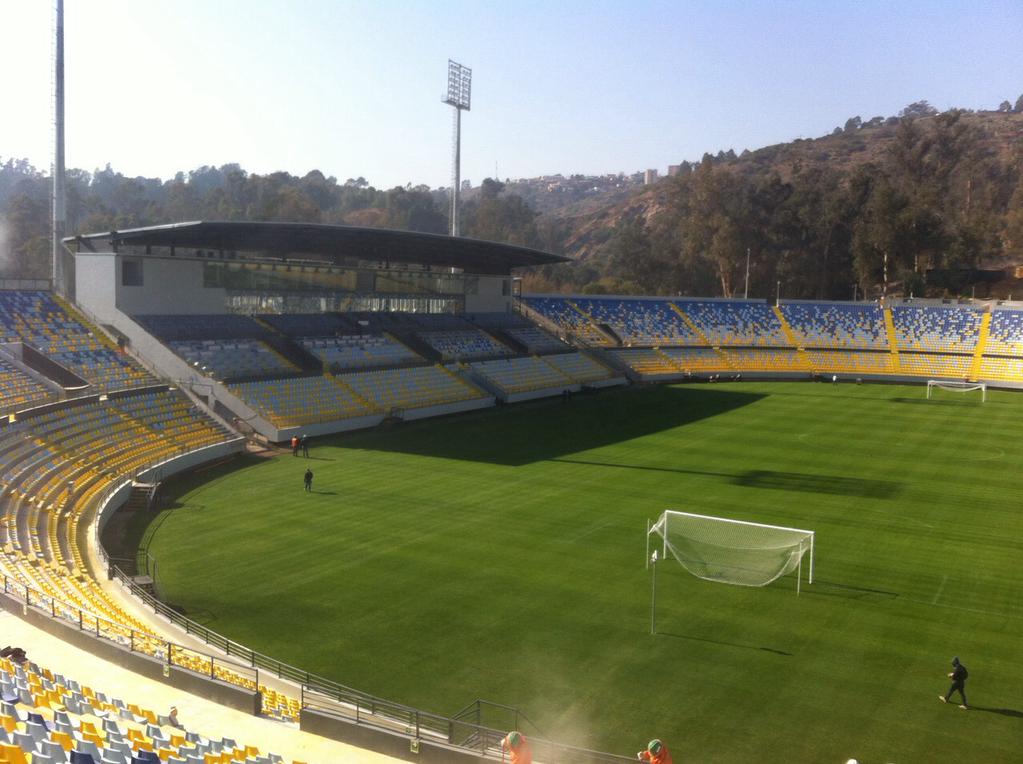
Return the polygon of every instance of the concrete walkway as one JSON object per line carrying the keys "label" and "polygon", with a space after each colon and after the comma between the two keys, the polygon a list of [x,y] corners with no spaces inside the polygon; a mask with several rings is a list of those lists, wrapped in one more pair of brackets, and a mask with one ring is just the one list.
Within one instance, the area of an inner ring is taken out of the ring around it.
{"label": "concrete walkway", "polygon": [[209,738],[232,737],[240,744],[257,746],[262,753],[279,753],[289,762],[298,761],[310,764],[384,764],[400,760],[303,732],[295,726],[260,718],[231,709],[138,675],[68,644],[36,628],[7,610],[0,610],[0,646],[9,645],[22,647],[34,663],[97,690],[165,715],[171,706],[177,706],[178,717],[185,728]]}

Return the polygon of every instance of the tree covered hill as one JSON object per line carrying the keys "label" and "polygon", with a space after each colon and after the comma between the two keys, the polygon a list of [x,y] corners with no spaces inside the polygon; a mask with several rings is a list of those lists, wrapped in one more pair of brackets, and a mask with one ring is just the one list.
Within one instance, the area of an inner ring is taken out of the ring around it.
{"label": "tree covered hill", "polygon": [[[1005,101],[998,112],[952,110],[939,114],[924,101],[909,106],[897,117],[851,118],[829,135],[742,152],[720,151],[695,163],[682,162],[679,175],[642,187],[635,175],[519,180],[506,184],[489,178],[464,197],[462,235],[535,247],[572,257],[573,263],[534,270],[523,275],[525,290],[736,296],[744,293],[747,256],[750,264],[750,296],[831,299],[899,293],[922,295],[967,294],[1006,296],[1023,293],[1023,283],[981,272],[1023,265],[1023,95],[1014,107]],[[358,225],[441,233],[447,231],[448,191],[419,185],[376,190],[360,177],[341,181],[315,170],[299,177],[285,172],[257,175],[231,164],[202,167],[167,180],[126,176],[112,169],[68,172],[68,232],[83,233],[189,220],[276,220]],[[45,277],[49,271],[49,177],[25,161],[0,158],[0,277]]]}
{"label": "tree covered hill", "polygon": [[[989,293],[991,276],[975,270],[1008,268],[1023,262],[1023,113],[951,111],[939,114],[924,103],[909,106],[899,118],[851,119],[831,135],[770,146],[738,156],[731,152],[707,155],[697,164],[683,163],[680,174],[646,187],[626,199],[598,209],[560,211],[565,253],[577,259],[575,269],[552,270],[531,280],[538,289],[580,288],[593,292],[632,292],[734,296],[742,293],[747,252],[750,258],[751,296],[773,296],[780,280],[783,294],[792,297],[849,299],[855,287],[858,294],[904,292],[918,295],[969,292],[974,281],[987,278],[979,294]],[[1023,289],[1007,279],[999,296]]]}

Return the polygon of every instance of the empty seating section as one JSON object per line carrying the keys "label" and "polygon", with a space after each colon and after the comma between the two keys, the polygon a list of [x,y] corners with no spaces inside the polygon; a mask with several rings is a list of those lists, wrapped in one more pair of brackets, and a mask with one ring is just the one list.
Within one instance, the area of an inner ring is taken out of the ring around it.
{"label": "empty seating section", "polygon": [[564,387],[572,384],[572,380],[536,356],[502,359],[477,362],[470,364],[471,368],[495,384],[507,393],[514,393],[549,388]]}
{"label": "empty seating section", "polygon": [[609,325],[626,345],[667,345],[700,344],[700,340],[685,322],[670,306],[667,301],[653,300],[591,299],[577,298],[574,303],[596,322]]}
{"label": "empty seating section", "polygon": [[732,370],[726,357],[721,353],[711,348],[662,348],[661,352],[680,370],[687,373],[706,372],[715,373]]}
{"label": "empty seating section", "polygon": [[486,397],[482,391],[441,366],[418,367],[344,374],[338,378],[347,385],[361,398],[378,410],[388,412],[395,408],[402,409],[418,408]]}
{"label": "empty seating section", "polygon": [[899,353],[899,364],[901,373],[910,375],[928,377],[946,377],[964,381],[969,375],[973,359],[971,355],[940,354],[926,353]]}
{"label": "empty seating section", "polygon": [[135,320],[155,336],[166,342],[179,340],[230,339],[257,339],[266,335],[267,330],[250,317],[233,314],[156,315],[135,315]]}
{"label": "empty seating section", "polygon": [[529,353],[552,353],[568,350],[569,346],[564,343],[559,339],[536,327],[527,327],[525,328],[512,328],[506,330],[509,335],[526,347]]}
{"label": "empty seating section", "polygon": [[[678,371],[715,373],[724,371],[795,372],[962,378],[975,374],[982,380],[1023,383],[1020,364],[998,356],[1023,357],[1023,311],[999,306],[990,309],[990,324],[985,344],[979,349],[987,309],[968,305],[894,304],[890,309],[890,323],[880,304],[788,302],[779,307],[791,336],[771,305],[759,302],[680,299],[672,300],[545,296],[523,296],[521,302],[571,334],[585,338],[592,344],[612,345],[611,340],[598,330],[597,324],[607,324],[632,351],[609,349],[610,356],[642,374],[672,374]],[[778,352],[739,352],[739,347],[771,347]],[[974,354],[984,352],[979,368],[973,365]],[[892,349],[900,351],[898,361],[891,356]],[[685,316],[685,320],[671,309],[672,304]],[[723,348],[719,355],[711,348]]]}
{"label": "empty seating section", "polygon": [[[233,435],[194,408],[181,394],[170,389],[151,389],[112,395],[106,400],[86,399],[44,412],[20,416],[16,422],[0,419],[0,539],[4,552],[0,557],[0,573],[7,577],[8,590],[81,628],[146,654],[256,691],[255,682],[186,649],[168,657],[166,640],[126,610],[89,575],[78,542],[78,525],[84,510],[103,498],[107,491],[133,477],[138,471],[185,452],[231,439]],[[269,714],[292,720],[297,716],[297,703],[265,690],[264,707]]]}
{"label": "empty seating section", "polygon": [[205,375],[219,380],[263,376],[281,375],[299,372],[298,368],[280,355],[262,341],[250,339],[218,340],[180,340],[168,342],[168,346],[178,355]]}
{"label": "empty seating section", "polygon": [[1023,356],[1023,310],[994,309],[992,313],[988,340],[984,353],[990,355]]}
{"label": "empty seating section", "polygon": [[612,345],[612,340],[590,323],[590,320],[572,305],[566,297],[522,297],[524,304],[564,329],[567,333],[574,334],[586,342],[597,345]]}
{"label": "empty seating section", "polygon": [[[40,351],[77,374],[100,390],[115,390],[141,386],[152,383],[152,377],[125,357],[105,347],[80,346],[76,349],[71,349],[69,341],[37,346]],[[85,344],[91,345],[97,341],[90,338]]]}
{"label": "empty seating section", "polygon": [[471,360],[513,354],[509,348],[478,329],[460,329],[456,330],[430,331],[419,332],[419,337],[440,353],[443,360]]}
{"label": "empty seating section", "polygon": [[498,313],[492,312],[490,313],[482,313],[468,314],[465,316],[468,321],[474,325],[487,330],[496,329],[500,329],[505,330],[519,328],[529,328],[533,326],[531,322],[517,313],[513,312]]}
{"label": "empty seating section", "polygon": [[84,568],[71,532],[78,518],[67,513],[72,498],[93,498],[118,480],[175,455],[229,439],[229,433],[199,413],[178,393],[167,391],[147,391],[142,393],[56,409],[8,424],[0,430],[0,453],[4,455],[0,484],[4,499],[4,533],[2,539],[8,551],[49,563],[56,563],[67,570]]}
{"label": "empty seating section", "polygon": [[613,378],[615,374],[611,369],[579,352],[568,353],[544,356],[543,360],[563,374],[581,384],[585,384]]}
{"label": "empty seating section", "polygon": [[892,356],[890,352],[865,352],[811,349],[806,352],[811,366],[815,372],[825,374],[858,374],[891,375],[896,373]]}
{"label": "empty seating section", "polygon": [[981,362],[979,378],[983,380],[1015,382],[1023,382],[1023,358],[997,357],[984,356]]}
{"label": "empty seating section", "polygon": [[256,746],[242,744],[230,737],[212,738],[182,728],[173,720],[137,703],[129,703],[28,661],[19,664],[3,657],[0,661],[0,686],[4,699],[0,704],[0,761],[12,764],[54,764],[58,762],[92,762],[96,764],[132,764],[136,762],[198,764],[241,762],[248,764],[281,764],[285,760],[278,754],[264,753]]}
{"label": "empty seating section", "polygon": [[12,410],[48,401],[55,396],[46,386],[2,358],[0,358],[0,413],[5,413]]}
{"label": "empty seating section", "polygon": [[334,313],[320,313],[318,314],[266,314],[258,316],[259,321],[263,322],[282,334],[293,338],[308,337],[320,337],[353,332],[356,326],[338,314]]}
{"label": "empty seating section", "polygon": [[879,306],[870,304],[832,304],[788,303],[781,306],[782,313],[794,333],[800,347],[812,348],[888,349],[888,345],[883,312]]}
{"label": "empty seating section", "polygon": [[681,369],[676,362],[664,353],[656,349],[632,348],[630,349],[620,349],[608,351],[610,355],[620,363],[629,367],[639,374],[647,375],[680,374]]}
{"label": "empty seating section", "polygon": [[407,313],[403,314],[392,314],[402,324],[408,328],[424,331],[456,331],[472,328],[467,319],[461,315],[449,313]]}
{"label": "empty seating section", "polygon": [[420,356],[399,342],[383,334],[335,336],[333,337],[311,337],[300,339],[299,343],[322,362],[326,368],[352,369],[407,364],[424,361]]}
{"label": "empty seating section", "polygon": [[808,372],[810,368],[808,363],[796,350],[787,348],[730,348],[719,351],[727,360],[729,367],[738,371],[757,372]]}
{"label": "empty seating section", "polygon": [[983,311],[962,307],[918,307],[897,305],[892,307],[892,314],[899,351],[921,351],[971,353],[975,350],[979,335]]}
{"label": "empty seating section", "polygon": [[346,386],[337,383],[330,376],[317,376],[242,383],[230,386],[231,391],[259,411],[269,421],[279,427],[289,427],[366,416],[375,412]]}
{"label": "empty seating section", "polygon": [[137,420],[154,433],[188,450],[224,441],[231,434],[197,411],[187,399],[172,391],[120,397],[112,402],[120,411]]}
{"label": "empty seating section", "polygon": [[[695,323],[711,345],[753,345],[784,346],[789,344],[785,336],[780,322],[770,305],[760,302],[702,301],[676,301],[676,305]],[[703,344],[698,342],[689,344]]]}
{"label": "empty seating section", "polygon": [[44,291],[19,290],[15,291],[0,291],[0,342],[24,342],[102,390],[129,388],[152,382],[152,378],[143,370],[92,333],[85,325],[58,303],[50,293]]}

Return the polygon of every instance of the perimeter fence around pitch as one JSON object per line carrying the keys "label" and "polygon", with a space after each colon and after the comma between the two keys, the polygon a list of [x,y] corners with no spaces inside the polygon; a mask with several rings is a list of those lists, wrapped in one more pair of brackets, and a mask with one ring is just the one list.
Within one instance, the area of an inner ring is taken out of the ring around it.
{"label": "perimeter fence around pitch", "polygon": [[[24,612],[30,609],[78,630],[94,639],[113,643],[133,653],[141,654],[204,677],[258,692],[261,674],[269,674],[298,686],[302,708],[352,723],[419,740],[427,740],[462,751],[497,759],[503,758],[500,743],[510,726],[489,726],[484,716],[484,710],[504,710],[510,715],[505,718],[517,727],[530,721],[516,709],[478,700],[453,716],[444,716],[374,696],[325,678],[253,650],[194,622],[148,593],[117,565],[109,564],[110,573],[147,606],[186,632],[226,655],[226,659],[115,622],[28,585],[6,574],[2,575],[3,593],[20,603]],[[536,761],[570,764],[610,764],[634,760],[620,755],[548,741],[534,734],[529,736]]]}

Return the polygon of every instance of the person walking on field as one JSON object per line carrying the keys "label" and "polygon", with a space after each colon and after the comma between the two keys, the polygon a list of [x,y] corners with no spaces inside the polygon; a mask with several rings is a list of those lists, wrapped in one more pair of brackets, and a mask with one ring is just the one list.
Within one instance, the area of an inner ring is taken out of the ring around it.
{"label": "person walking on field", "polygon": [[673,764],[671,754],[665,745],[658,739],[653,739],[648,744],[646,750],[637,753],[637,759],[654,764]]}
{"label": "person walking on field", "polygon": [[961,697],[962,701],[959,707],[964,710],[968,709],[967,699],[965,693],[965,682],[968,677],[968,672],[966,668],[960,661],[958,657],[953,657],[952,662],[953,670],[946,675],[953,681],[947,693],[943,696],[939,696],[939,700],[945,703],[950,701],[952,693],[958,691]]}
{"label": "person walking on field", "polygon": [[311,469],[307,469],[304,476],[304,488],[305,492],[312,492],[313,473]]}
{"label": "person walking on field", "polygon": [[309,447],[308,438],[304,433],[299,440],[302,452],[304,457],[309,458]]}
{"label": "person walking on field", "polygon": [[300,441],[297,435],[293,435],[291,439],[291,445],[293,457],[298,455]]}

